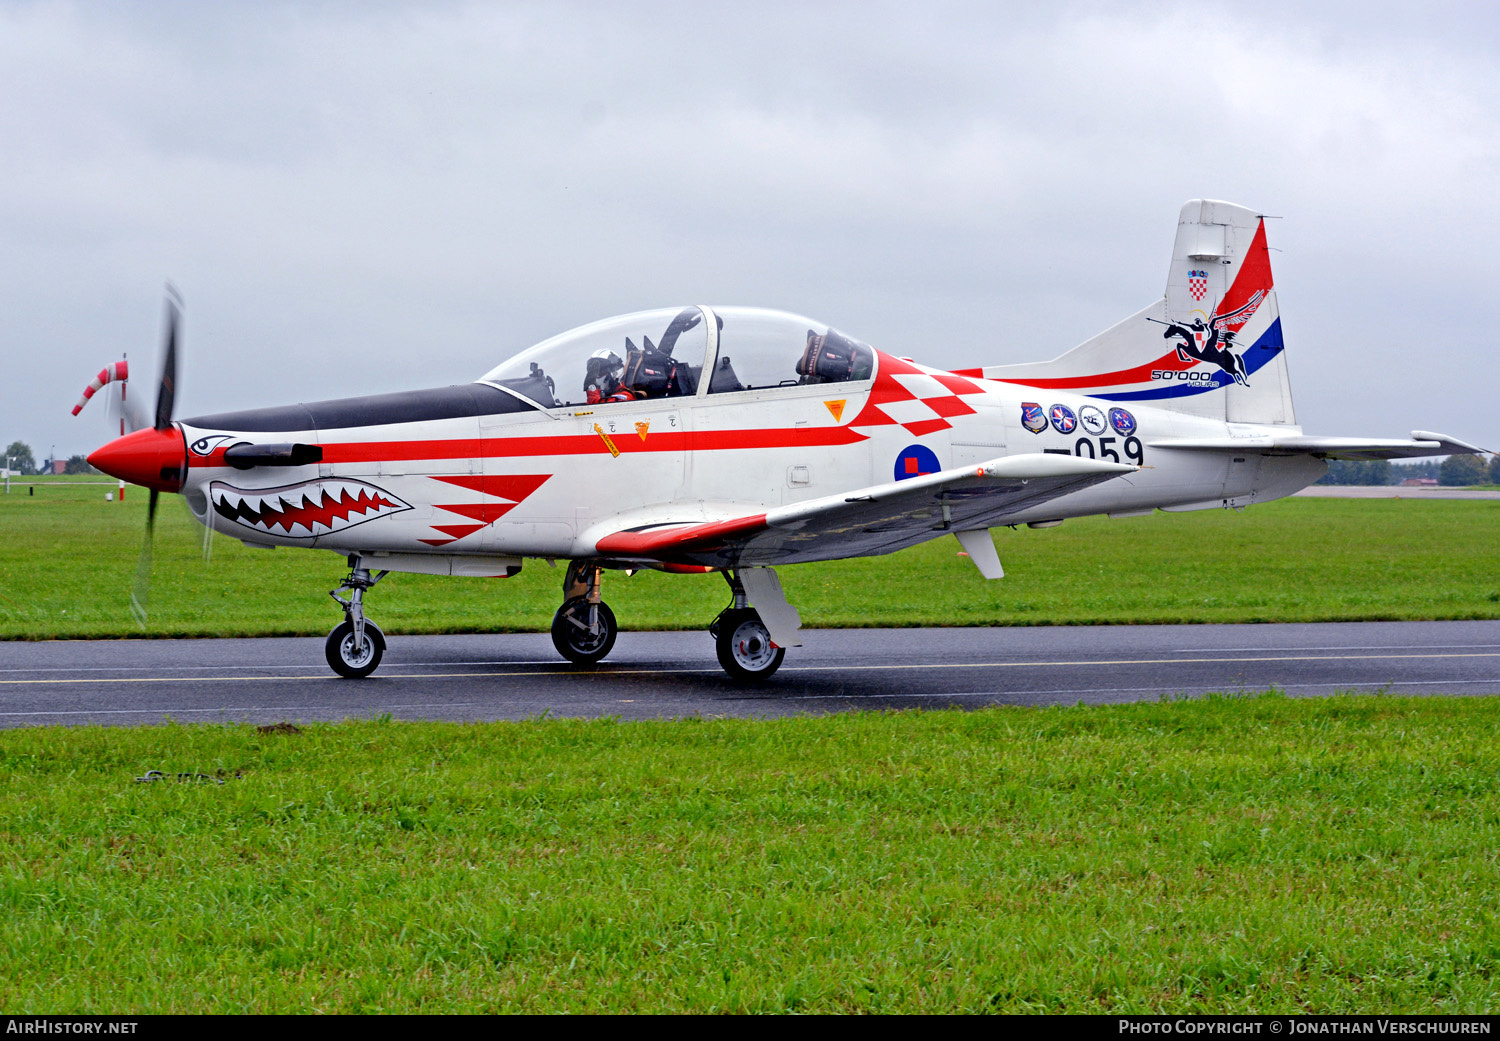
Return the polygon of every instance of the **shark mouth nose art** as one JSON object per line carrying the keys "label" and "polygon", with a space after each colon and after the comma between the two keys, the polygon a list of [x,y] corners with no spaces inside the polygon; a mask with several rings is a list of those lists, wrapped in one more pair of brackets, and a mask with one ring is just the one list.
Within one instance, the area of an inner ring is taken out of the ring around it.
{"label": "shark mouth nose art", "polygon": [[215,480],[210,487],[210,498],[216,513],[221,517],[262,533],[295,538],[314,538],[340,531],[364,522],[412,509],[410,505],[383,489],[357,480],[323,479],[275,488],[246,490]]}

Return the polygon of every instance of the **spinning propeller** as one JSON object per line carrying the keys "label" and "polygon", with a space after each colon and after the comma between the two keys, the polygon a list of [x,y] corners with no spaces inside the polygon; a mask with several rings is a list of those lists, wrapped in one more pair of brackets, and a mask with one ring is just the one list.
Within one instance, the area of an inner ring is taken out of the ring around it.
{"label": "spinning propeller", "polygon": [[[170,434],[172,430],[172,414],[175,401],[176,361],[177,340],[181,303],[176,291],[169,284],[165,304],[163,358],[156,403],[154,431]],[[150,573],[153,556],[154,523],[160,490],[153,486],[150,490],[145,534],[140,554],[131,599],[131,609],[138,622],[144,626],[147,617]]]}
{"label": "spinning propeller", "polygon": [[[154,524],[160,491],[180,491],[186,474],[186,449],[181,430],[173,425],[177,367],[177,344],[182,302],[176,291],[169,284],[165,306],[162,363],[152,427],[144,427],[137,401],[125,409],[125,424],[135,429],[97,450],[87,458],[90,464],[109,475],[146,487],[150,490],[146,528],[131,598],[132,612],[141,624],[145,623],[149,594],[149,581],[153,551]],[[115,378],[125,379],[122,362],[121,369]]]}

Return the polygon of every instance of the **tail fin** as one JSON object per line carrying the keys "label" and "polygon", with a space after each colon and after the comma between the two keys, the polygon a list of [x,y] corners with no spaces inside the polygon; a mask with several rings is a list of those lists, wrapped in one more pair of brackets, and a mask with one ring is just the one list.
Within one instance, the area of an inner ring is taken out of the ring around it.
{"label": "tail fin", "polygon": [[964,373],[1041,389],[1065,390],[1115,401],[1134,402],[1236,422],[1293,425],[1295,421],[1263,218],[1247,208],[1211,200],[1192,200],[1182,207],[1164,298],[1050,362],[986,367]]}

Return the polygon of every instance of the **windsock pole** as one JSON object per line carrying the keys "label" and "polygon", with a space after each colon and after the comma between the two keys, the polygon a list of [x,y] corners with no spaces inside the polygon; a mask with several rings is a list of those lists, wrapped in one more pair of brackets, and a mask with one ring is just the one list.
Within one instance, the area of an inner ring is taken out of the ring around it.
{"label": "windsock pole", "polygon": [[[120,436],[124,437],[126,422],[126,399],[128,384],[128,380],[122,379],[120,383],[121,398],[120,419]],[[123,502],[125,491],[125,481],[120,478],[117,498],[117,502]],[[122,359],[121,365],[126,364]]]}

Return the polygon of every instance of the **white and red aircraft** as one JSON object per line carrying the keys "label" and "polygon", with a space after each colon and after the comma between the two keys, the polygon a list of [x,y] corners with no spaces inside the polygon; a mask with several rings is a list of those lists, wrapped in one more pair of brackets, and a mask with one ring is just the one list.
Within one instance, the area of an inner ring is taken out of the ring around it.
{"label": "white and red aircraft", "polygon": [[172,420],[178,310],[169,302],[164,371],[153,425],[122,436],[88,457],[99,470],[153,490],[182,493],[198,521],[251,545],[327,549],[348,557],[350,575],[334,593],[346,617],[327,637],[327,661],[341,676],[365,677],[379,665],[386,639],[365,613],[364,594],[388,572],[487,576],[514,575],[527,557],[570,561],[551,634],[559,652],[573,663],[593,664],[611,652],[618,626],[599,589],[604,569],[719,572],[728,580],[733,602],[709,625],[723,669],[736,680],[768,678],[799,639],[800,617],[782,593],[775,566],[886,553],[952,533],[987,579],[1003,575],[989,528],[1004,525],[1050,526],[1074,516],[1239,507],[1288,495],[1320,477],[1329,458],[1378,459],[1481,451],[1445,435],[1413,431],[1411,441],[1307,436],[1296,426],[1263,220],[1250,209],[1197,199],[1182,207],[1164,298],[1052,361],[945,371],[891,356],[809,318],[764,309],[694,306],[640,312],[576,328],[523,351],[470,384]]}

